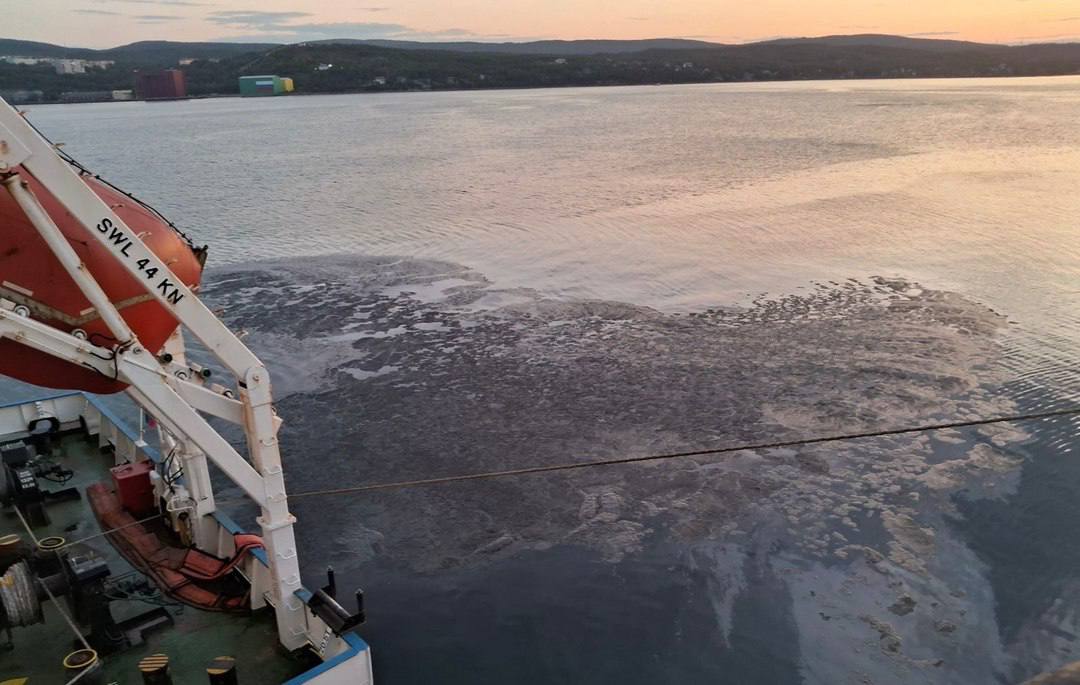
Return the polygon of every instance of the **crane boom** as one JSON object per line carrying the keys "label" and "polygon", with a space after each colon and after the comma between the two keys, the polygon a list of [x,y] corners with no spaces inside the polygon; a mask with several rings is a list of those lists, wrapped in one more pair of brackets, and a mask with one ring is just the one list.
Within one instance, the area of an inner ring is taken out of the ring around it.
{"label": "crane boom", "polygon": [[[85,183],[76,170],[13,108],[0,99],[0,182],[23,211],[54,256],[107,326],[116,345],[103,345],[35,318],[10,300],[0,299],[0,337],[80,367],[93,369],[127,385],[126,394],[158,420],[167,439],[178,445],[184,463],[185,481],[199,521],[195,527],[195,545],[214,532],[204,524],[216,509],[206,461],[213,462],[257,504],[268,573],[264,582],[252,581],[252,607],[269,606],[275,613],[279,642],[289,650],[312,648],[326,659],[349,651],[350,642],[331,628],[340,621],[302,587],[294,530],[295,517],[289,511],[277,433],[281,424],[274,411],[270,377],[265,366],[107,203]],[[139,282],[144,294],[164,307],[186,332],[198,339],[233,377],[229,388],[210,383],[183,363],[183,333],[174,334],[165,347],[173,352],[146,348],[71,245],[29,186],[31,178],[45,188],[111,256],[106,268],[122,270]],[[347,669],[333,668],[320,675],[319,683],[371,683],[370,658],[367,652]],[[246,459],[202,415],[222,418],[241,427],[246,439]]]}

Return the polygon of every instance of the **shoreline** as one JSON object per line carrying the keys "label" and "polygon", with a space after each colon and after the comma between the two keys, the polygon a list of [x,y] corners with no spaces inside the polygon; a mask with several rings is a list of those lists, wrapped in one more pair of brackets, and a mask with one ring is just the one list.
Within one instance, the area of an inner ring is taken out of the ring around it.
{"label": "shoreline", "polygon": [[1031,79],[1050,79],[1080,77],[1080,72],[1043,75],[934,76],[904,76],[869,78],[789,79],[730,81],[709,81],[603,84],[577,84],[534,86],[505,86],[486,88],[424,88],[331,91],[321,92],[305,92],[295,91],[287,95],[265,96],[244,96],[237,93],[219,93],[195,95],[181,98],[168,98],[145,100],[102,100],[67,102],[57,100],[11,103],[16,106],[111,104],[147,103],[151,104],[197,100],[240,98],[255,100],[300,97],[353,95],[376,95],[416,93],[485,92],[562,90],[576,88],[632,88],[704,86],[809,83],[855,83],[933,81],[993,81]]}

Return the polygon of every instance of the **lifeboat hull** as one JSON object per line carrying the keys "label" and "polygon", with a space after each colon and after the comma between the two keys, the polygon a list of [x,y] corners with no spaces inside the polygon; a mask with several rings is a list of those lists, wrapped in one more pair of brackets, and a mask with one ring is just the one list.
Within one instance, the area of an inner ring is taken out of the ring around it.
{"label": "lifeboat hull", "polygon": [[[110,349],[115,343],[104,323],[10,194],[0,189],[0,296],[29,307],[31,317],[63,331],[84,330],[92,343]],[[176,318],[144,289],[144,283],[129,274],[104,245],[74,218],[34,176],[23,168],[15,168],[57,226],[145,348],[158,353],[178,325]],[[88,175],[82,180],[124,221],[137,237],[168,266],[175,276],[190,288],[198,288],[203,266],[190,245],[159,217],[130,198]],[[34,385],[63,389],[75,389],[104,394],[119,392],[127,387],[114,378],[87,367],[74,365],[5,338],[0,341],[0,373]]]}

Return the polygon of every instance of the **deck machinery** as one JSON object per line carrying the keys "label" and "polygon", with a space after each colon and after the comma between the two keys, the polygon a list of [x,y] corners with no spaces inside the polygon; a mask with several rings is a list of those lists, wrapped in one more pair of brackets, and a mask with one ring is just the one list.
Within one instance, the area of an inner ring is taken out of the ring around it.
{"label": "deck machinery", "polygon": [[[117,451],[116,464],[129,471],[117,476],[117,492],[97,490],[94,511],[101,529],[127,529],[128,557],[138,569],[140,557],[164,554],[158,542],[141,549],[142,540],[153,537],[119,479],[146,475],[153,488],[147,504],[183,554],[174,569],[186,575],[184,587],[191,587],[193,577],[215,581],[234,572],[248,585],[242,599],[250,610],[271,612],[282,650],[292,654],[312,653],[324,662],[296,680],[321,685],[372,683],[370,650],[351,630],[362,620],[362,608],[346,610],[334,597],[333,577],[327,586],[314,592],[303,588],[294,536],[295,517],[289,511],[277,436],[282,421],[276,416],[266,366],[194,295],[206,250],[192,250],[198,262],[168,252],[169,241],[160,234],[172,225],[157,221],[146,206],[110,190],[37,132],[24,115],[0,100],[0,193],[10,212],[0,213],[0,372],[34,383],[94,392],[123,392],[155,423],[161,452],[169,457],[155,462],[145,448]],[[259,536],[240,536],[217,510],[208,463],[212,462],[259,508]],[[28,404],[7,428],[32,440],[36,434],[81,424],[86,432],[86,418],[69,405]],[[224,382],[186,360],[184,334],[196,337],[231,378]],[[17,487],[20,476],[30,479],[24,485],[32,488],[33,468],[45,469],[42,474],[65,474],[64,466],[14,457],[12,463],[32,466],[7,479]],[[247,444],[238,450],[206,420],[209,416],[240,426]],[[63,584],[34,574],[33,558],[25,562],[30,588],[63,590]],[[8,277],[10,273],[26,274],[25,279],[40,278],[42,272],[54,272],[47,286],[34,288]],[[26,514],[36,507],[15,504],[34,543],[42,553]],[[72,301],[83,308],[70,312]],[[0,681],[5,680],[0,654]]]}

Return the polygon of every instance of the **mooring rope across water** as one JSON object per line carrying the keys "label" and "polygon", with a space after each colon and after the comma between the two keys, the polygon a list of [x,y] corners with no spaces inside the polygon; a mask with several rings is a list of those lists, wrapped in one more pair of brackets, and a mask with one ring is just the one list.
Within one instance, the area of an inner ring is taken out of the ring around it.
{"label": "mooring rope across water", "polygon": [[[429,478],[379,483],[301,492],[289,495],[291,500],[390,490],[559,472],[623,465],[628,465],[688,458],[725,455],[739,452],[788,448],[864,439],[878,438],[955,429],[969,428],[1074,416],[1080,416],[1080,405],[1067,408],[983,419],[927,424],[911,427],[839,434],[815,437],[746,444],[707,449],[627,457],[612,458]],[[64,544],[60,550],[120,531],[162,517],[160,513]],[[219,504],[245,500],[217,499]]]}
{"label": "mooring rope across water", "polygon": [[339,495],[491,479],[621,465],[635,464],[705,456],[717,456],[739,452],[808,446],[827,443],[904,435],[953,429],[958,429],[1072,416],[1080,416],[1080,407],[1075,406],[1069,408],[985,419],[928,424],[913,427],[868,431],[807,438],[745,444],[733,446],[631,457],[621,457],[457,475],[300,492],[288,495],[291,500],[316,497]]}

